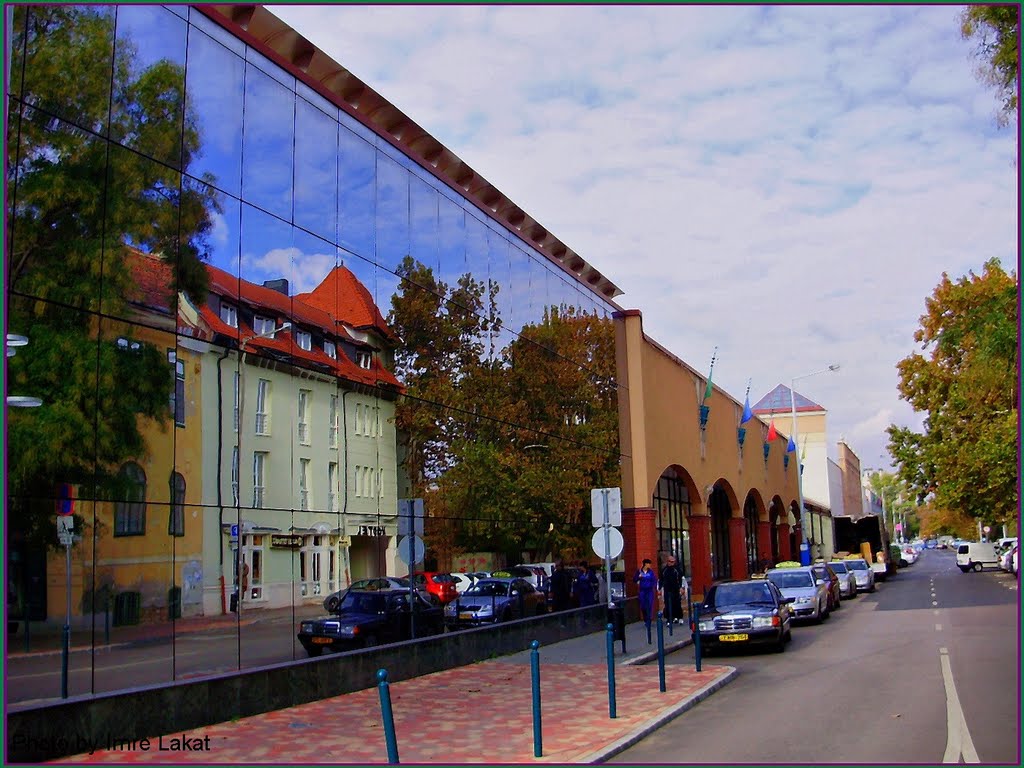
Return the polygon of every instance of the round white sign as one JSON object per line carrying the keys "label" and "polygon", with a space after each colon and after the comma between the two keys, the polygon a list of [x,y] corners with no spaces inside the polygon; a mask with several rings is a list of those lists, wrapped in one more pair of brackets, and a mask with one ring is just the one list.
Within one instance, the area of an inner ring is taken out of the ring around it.
{"label": "round white sign", "polygon": [[417,536],[413,536],[413,555],[415,559],[413,563],[409,563],[410,549],[409,537],[407,536],[402,538],[399,542],[396,555],[397,554],[400,560],[408,565],[413,565],[423,560],[425,549],[423,540]]}
{"label": "round white sign", "polygon": [[989,533],[991,529],[989,525],[988,527],[987,525],[983,527],[983,532],[987,534],[988,533]]}
{"label": "round white sign", "polygon": [[[608,530],[608,535],[609,551],[606,556],[611,559],[617,558],[622,553],[624,546],[624,540],[620,530],[611,526]],[[592,547],[595,553],[602,559],[606,557],[605,548],[605,530],[603,527],[596,530],[592,538]]]}

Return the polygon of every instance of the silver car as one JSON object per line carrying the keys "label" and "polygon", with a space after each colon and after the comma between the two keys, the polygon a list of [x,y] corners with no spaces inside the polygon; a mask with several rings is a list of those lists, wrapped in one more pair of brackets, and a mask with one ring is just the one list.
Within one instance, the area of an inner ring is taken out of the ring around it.
{"label": "silver car", "polygon": [[862,558],[849,558],[844,561],[849,569],[853,571],[856,580],[858,593],[859,591],[875,592],[875,575],[873,570],[869,564]]}
{"label": "silver car", "polygon": [[828,601],[828,583],[822,579],[817,579],[809,566],[771,569],[764,578],[777,587],[785,598],[793,598],[790,608],[794,618],[811,618],[816,624],[829,616]]}
{"label": "silver car", "polygon": [[841,560],[835,560],[827,563],[839,579],[840,589],[840,594],[842,599],[851,599],[856,597],[857,593],[857,582],[853,571],[847,565],[847,561]]}

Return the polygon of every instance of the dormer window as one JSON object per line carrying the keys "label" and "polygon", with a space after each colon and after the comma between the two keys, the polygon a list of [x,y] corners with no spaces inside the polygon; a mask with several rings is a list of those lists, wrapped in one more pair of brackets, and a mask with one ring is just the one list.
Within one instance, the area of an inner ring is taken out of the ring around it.
{"label": "dormer window", "polygon": [[295,341],[298,347],[303,350],[310,351],[312,347],[312,338],[310,332],[298,330],[295,334]]}
{"label": "dormer window", "polygon": [[356,358],[357,365],[361,368],[368,370],[371,368],[371,353],[363,351],[357,351]]}
{"label": "dormer window", "polygon": [[336,360],[337,356],[335,343],[330,341],[325,341],[323,346],[325,354],[329,357]]}
{"label": "dormer window", "polygon": [[270,338],[274,338],[271,332],[275,330],[275,322],[272,318],[256,315],[254,318],[253,329],[256,335],[261,336],[265,335]]}
{"label": "dormer window", "polygon": [[220,317],[223,322],[229,326],[234,328],[238,328],[238,322],[237,309],[232,305],[222,303],[220,309]]}

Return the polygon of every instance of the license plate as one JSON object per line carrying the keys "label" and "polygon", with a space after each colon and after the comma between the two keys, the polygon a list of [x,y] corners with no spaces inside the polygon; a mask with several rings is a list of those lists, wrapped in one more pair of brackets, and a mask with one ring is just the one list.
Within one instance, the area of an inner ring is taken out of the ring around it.
{"label": "license plate", "polygon": [[725,642],[745,641],[749,639],[749,635],[745,633],[740,634],[724,634],[719,636],[719,640]]}
{"label": "license plate", "polygon": [[314,644],[332,644],[332,639],[327,637],[313,637],[310,641]]}
{"label": "license plate", "polygon": [[458,616],[460,620],[472,620],[474,617],[471,612],[461,612]]}

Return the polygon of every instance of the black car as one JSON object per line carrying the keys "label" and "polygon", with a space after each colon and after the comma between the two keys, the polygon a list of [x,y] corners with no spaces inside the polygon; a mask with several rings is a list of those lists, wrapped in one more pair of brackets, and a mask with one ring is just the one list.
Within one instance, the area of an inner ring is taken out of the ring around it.
{"label": "black car", "polygon": [[417,638],[441,633],[444,629],[443,609],[425,600],[418,592],[411,596],[409,591],[400,589],[370,590],[357,590],[349,589],[342,598],[335,615],[301,622],[298,634],[299,641],[310,656],[319,656],[324,650],[343,651],[412,639],[413,628]]}
{"label": "black car", "polygon": [[698,628],[702,650],[714,650],[724,646],[733,647],[766,644],[781,652],[791,637],[791,612],[789,606],[793,599],[783,597],[777,586],[766,580],[756,579],[747,581],[732,581],[719,583],[711,587],[699,608],[700,612]]}

